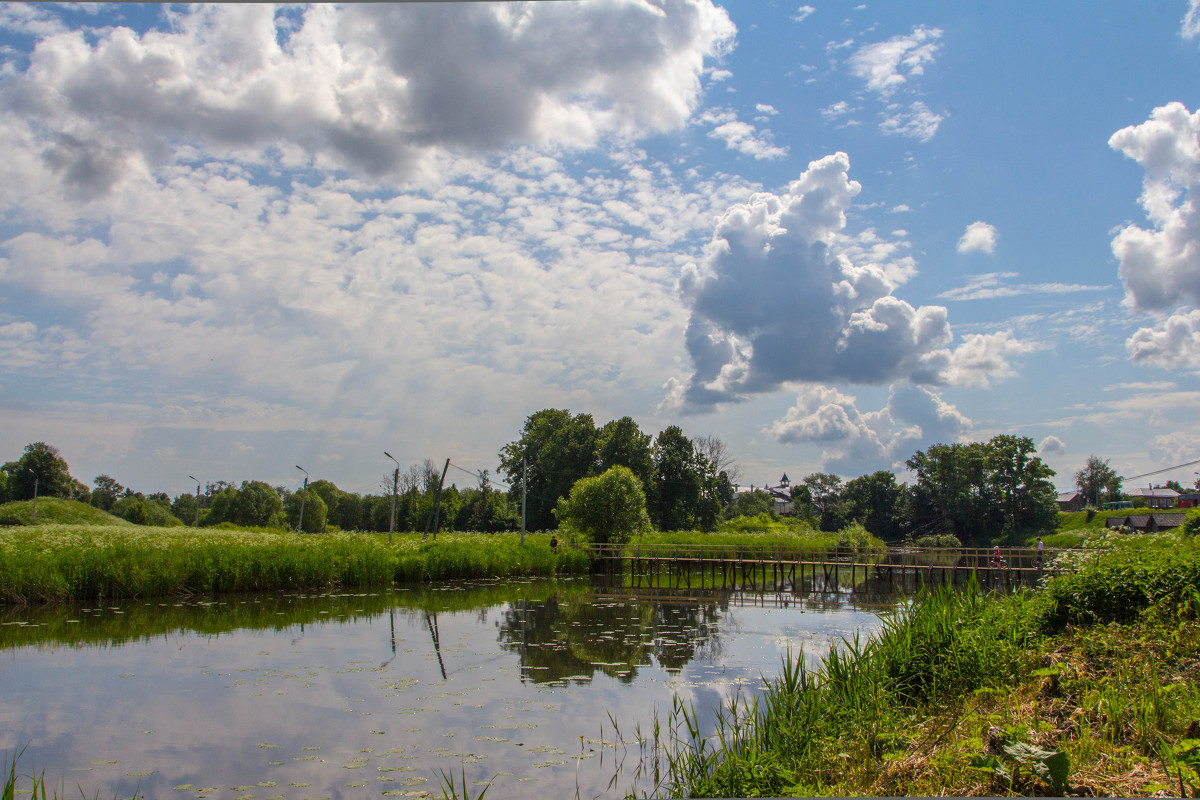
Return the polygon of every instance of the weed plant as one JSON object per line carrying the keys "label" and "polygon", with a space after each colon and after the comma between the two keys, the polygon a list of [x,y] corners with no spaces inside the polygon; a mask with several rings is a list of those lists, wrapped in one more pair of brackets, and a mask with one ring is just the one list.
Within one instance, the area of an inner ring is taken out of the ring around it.
{"label": "weed plant", "polygon": [[791,657],[761,695],[731,701],[720,710],[714,736],[703,736],[695,709],[677,702],[670,721],[673,739],[664,794],[694,797],[821,795],[1141,795],[1200,796],[1200,567],[1196,545],[1178,537],[1145,538],[1093,559],[1079,574],[1054,578],[1045,592],[982,596],[975,588],[957,593],[945,587],[921,597],[886,619],[878,635],[865,642],[853,637],[832,650],[815,670]]}

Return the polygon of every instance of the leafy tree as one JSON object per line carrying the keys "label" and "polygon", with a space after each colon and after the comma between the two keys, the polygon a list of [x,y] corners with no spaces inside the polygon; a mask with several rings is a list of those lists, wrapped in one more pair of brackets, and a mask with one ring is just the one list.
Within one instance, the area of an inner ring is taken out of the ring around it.
{"label": "leafy tree", "polygon": [[934,445],[905,462],[918,478],[912,492],[914,536],[953,534],[964,542],[979,544],[1002,538],[1015,541],[1025,536],[1053,530],[1057,519],[1056,495],[1050,479],[1055,473],[1035,455],[1036,450],[1030,438],[1000,434],[986,443]]}
{"label": "leafy tree", "polygon": [[233,506],[238,494],[238,490],[233,485],[222,482],[220,488],[210,494],[211,498],[209,512],[202,518],[202,523],[207,526],[215,525],[224,522],[234,522],[233,515]]}
{"label": "leafy tree", "polygon": [[559,523],[566,529],[580,534],[590,542],[620,544],[628,542],[632,537],[649,529],[650,523],[646,508],[646,500],[640,479],[627,467],[617,465],[598,476],[579,479],[571,489],[568,497],[560,499],[554,511]]}
{"label": "leafy tree", "polygon": [[1090,454],[1083,468],[1074,474],[1075,485],[1083,495],[1085,500],[1097,506],[1106,501],[1120,499],[1122,479],[1109,466],[1109,461]]}
{"label": "leafy tree", "polygon": [[697,524],[697,518],[704,489],[703,469],[697,458],[692,443],[678,426],[670,426],[658,434],[654,443],[655,487],[652,506],[654,510],[654,522],[662,530],[693,529]]}
{"label": "leafy tree", "polygon": [[608,422],[599,430],[597,438],[598,471],[602,472],[616,465],[628,467],[639,479],[648,493],[653,484],[654,466],[651,435],[642,432],[636,422],[629,415],[617,420]]}
{"label": "leafy tree", "polygon": [[925,451],[919,451],[905,462],[917,478],[912,491],[913,507],[912,532],[915,537],[940,534],[956,535],[965,542],[986,542],[997,526],[994,498],[987,481],[986,448],[982,443],[933,444]]}
{"label": "leafy tree", "polygon": [[766,514],[771,520],[776,520],[779,516],[775,499],[761,489],[747,492],[740,492],[735,498],[722,512],[722,518],[727,520],[742,516],[749,517],[755,517],[761,514]]}
{"label": "leafy tree", "polygon": [[262,481],[243,481],[232,500],[228,520],[238,525],[261,527],[266,527],[280,522],[279,514],[283,509],[283,502],[274,488]]}
{"label": "leafy tree", "polygon": [[116,516],[138,525],[149,525],[149,514],[144,499],[135,494],[122,497],[111,505],[109,511]]}
{"label": "leafy tree", "polygon": [[994,437],[987,443],[989,479],[995,489],[1002,517],[1001,535],[1010,542],[1019,542],[1027,534],[1052,531],[1057,525],[1056,491],[1050,479],[1057,474],[1036,456],[1036,448],[1031,438],[1002,434]]}
{"label": "leafy tree", "polygon": [[1176,480],[1168,480],[1163,484],[1163,488],[1171,489],[1181,494],[1185,491],[1182,485]]}
{"label": "leafy tree", "polygon": [[75,479],[70,475],[68,465],[57,448],[44,442],[35,442],[27,445],[22,456],[17,461],[5,464],[3,469],[8,475],[8,490],[12,500],[26,500],[34,497],[35,479],[39,496],[70,498],[78,493]]}
{"label": "leafy tree", "polygon": [[882,470],[849,481],[841,494],[849,517],[859,522],[875,536],[886,541],[897,541],[904,538],[905,528],[904,522],[908,511],[908,495],[906,487],[897,483],[894,473]]}
{"label": "leafy tree", "polygon": [[113,478],[105,474],[101,474],[94,479],[95,489],[91,492],[90,505],[108,512],[114,503],[124,494],[126,488]]}
{"label": "leafy tree", "polygon": [[324,479],[320,479],[309,484],[309,489],[316,492],[326,504],[327,512],[326,522],[330,522],[338,516],[338,510],[343,493],[333,482]]}
{"label": "leafy tree", "polygon": [[573,416],[566,409],[545,409],[529,416],[525,421],[520,439],[503,447],[499,453],[501,468],[510,487],[510,498],[520,504],[522,491],[522,465],[526,464],[526,515],[528,527],[535,530],[552,528],[555,524],[554,510],[559,498],[567,496],[578,479],[596,474],[598,434],[591,415],[581,414]]}
{"label": "leafy tree", "polygon": [[197,503],[197,498],[195,494],[190,492],[184,492],[177,496],[171,504],[171,513],[176,517],[190,526],[196,519],[196,515],[198,510]]}
{"label": "leafy tree", "polygon": [[291,493],[283,503],[287,522],[293,529],[299,529],[300,515],[303,500],[303,533],[319,533],[324,531],[327,515],[327,507],[319,494],[310,488]]}
{"label": "leafy tree", "polygon": [[841,496],[843,485],[840,476],[828,473],[813,473],[802,479],[802,483],[809,491],[810,502],[819,512],[819,526],[822,531],[838,531],[847,525],[849,516],[847,507]]}

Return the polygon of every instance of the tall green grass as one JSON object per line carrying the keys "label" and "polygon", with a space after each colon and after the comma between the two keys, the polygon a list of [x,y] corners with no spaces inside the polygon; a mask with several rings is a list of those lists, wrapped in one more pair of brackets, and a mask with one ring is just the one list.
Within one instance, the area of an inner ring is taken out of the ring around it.
{"label": "tall green grass", "polygon": [[963,693],[1001,684],[1014,674],[1031,670],[1026,645],[1034,633],[1034,605],[1029,595],[1018,593],[1001,602],[991,602],[977,591],[958,592],[944,586],[887,617],[879,634],[864,642],[856,636],[831,649],[814,671],[800,658],[785,660],[781,674],[759,699],[729,702],[718,719],[715,737],[702,737],[695,708],[677,704],[671,728],[682,733],[668,763],[672,793],[695,797],[771,796],[814,793],[833,782],[829,773],[845,764],[847,742],[855,743],[869,754],[889,747],[885,740],[904,727],[898,721],[920,705],[946,702]]}
{"label": "tall green grass", "polygon": [[306,535],[284,532],[258,532],[130,526],[40,526],[0,529],[0,602],[39,602],[283,590],[385,587],[394,583],[470,578],[535,576],[587,572],[587,554],[569,548],[551,552],[548,536],[529,536],[523,547],[516,534],[448,534],[424,543],[419,535],[399,536],[390,546],[384,535],[349,533]]}

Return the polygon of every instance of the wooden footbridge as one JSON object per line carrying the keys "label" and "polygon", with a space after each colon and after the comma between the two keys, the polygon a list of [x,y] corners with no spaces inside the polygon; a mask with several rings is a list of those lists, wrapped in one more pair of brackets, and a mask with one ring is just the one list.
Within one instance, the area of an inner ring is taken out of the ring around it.
{"label": "wooden footbridge", "polygon": [[973,578],[981,587],[995,589],[1038,586],[1044,577],[1074,570],[1052,565],[1054,553],[1047,549],[1040,560],[1034,548],[1004,548],[998,561],[990,548],[889,548],[885,551],[850,548],[759,548],[730,545],[652,545],[636,544],[628,546],[590,545],[594,561],[609,573],[628,574],[631,586],[657,586],[667,588],[721,588],[805,592],[868,592],[911,591],[943,584],[964,585]]}

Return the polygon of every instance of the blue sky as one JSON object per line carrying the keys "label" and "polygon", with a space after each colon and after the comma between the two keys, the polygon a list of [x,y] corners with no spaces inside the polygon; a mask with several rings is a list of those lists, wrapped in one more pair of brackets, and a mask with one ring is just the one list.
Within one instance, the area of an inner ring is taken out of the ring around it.
{"label": "blue sky", "polygon": [[[1039,9],[953,2],[837,4],[650,0],[587,0],[550,3],[428,3],[298,7],[3,4],[0,17],[0,454],[13,459],[30,440],[54,443],[84,482],[103,472],[141,491],[187,491],[189,479],[297,483],[296,463],[350,491],[377,491],[390,451],[405,464],[448,457],[466,469],[492,469],[530,412],[552,407],[593,414],[597,424],[629,414],[650,434],[677,423],[691,436],[718,435],[737,459],[746,485],[829,470],[846,478],[902,465],[918,448],[1009,433],[1032,437],[1063,489],[1092,453],[1129,477],[1199,458],[1200,309],[1200,15],[1196,2],[1055,3]],[[1194,480],[1191,466],[1155,479]]]}

